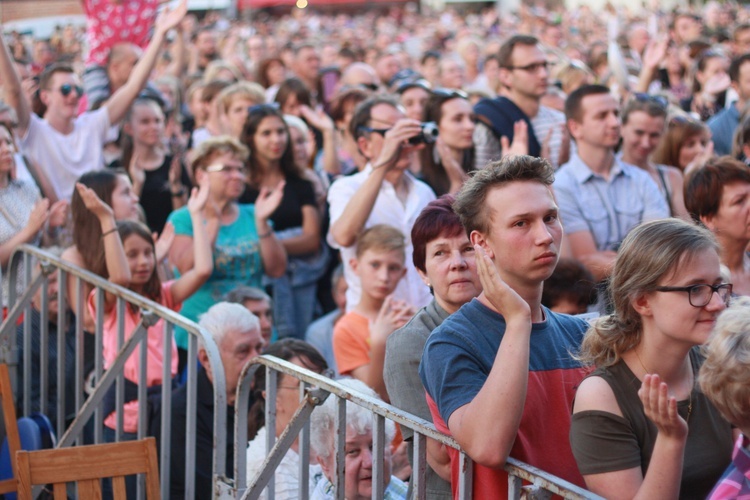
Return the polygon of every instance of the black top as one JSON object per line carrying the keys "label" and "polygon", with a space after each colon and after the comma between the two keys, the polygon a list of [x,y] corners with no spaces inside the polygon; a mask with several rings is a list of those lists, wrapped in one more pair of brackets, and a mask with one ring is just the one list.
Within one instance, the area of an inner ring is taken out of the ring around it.
{"label": "black top", "polygon": [[[302,207],[308,205],[312,206],[317,209],[316,201],[313,187],[311,182],[300,178],[287,178],[284,190],[283,197],[279,206],[273,213],[270,218],[273,223],[273,227],[275,231],[280,231],[291,228],[301,227],[303,218],[302,215]],[[247,185],[244,194],[239,198],[238,203],[243,204],[254,204],[259,194],[259,190],[257,188]]]}
{"label": "black top", "polygon": [[[140,204],[145,213],[147,224],[152,231],[161,233],[169,215],[173,211],[172,198],[169,183],[169,169],[174,155],[167,154],[161,166],[154,170],[145,172],[145,179],[140,198]],[[181,168],[181,181],[188,193],[192,184],[183,164]],[[119,159],[109,166],[113,168],[125,168]]]}

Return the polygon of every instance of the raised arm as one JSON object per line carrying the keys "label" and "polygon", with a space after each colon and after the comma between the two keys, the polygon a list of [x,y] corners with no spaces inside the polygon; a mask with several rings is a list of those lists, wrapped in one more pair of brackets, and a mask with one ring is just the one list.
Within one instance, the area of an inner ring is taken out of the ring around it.
{"label": "raised arm", "polygon": [[404,142],[410,138],[418,135],[421,131],[421,124],[415,120],[401,119],[389,130],[385,133],[383,145],[380,156],[372,162],[372,172],[347,203],[340,216],[331,226],[330,231],[337,244],[343,247],[348,247],[354,244],[358,235],[362,230],[374,207],[382,184],[388,171],[394,167],[398,161]]}
{"label": "raised arm", "polygon": [[473,400],[455,410],[450,416],[447,423],[452,435],[473,460],[482,465],[493,468],[501,468],[506,462],[516,437],[523,411],[527,388],[531,329],[531,315],[529,305],[503,281],[490,259],[479,245],[475,245],[477,269],[484,289],[483,294],[505,318],[506,328],[492,367],[486,381]]}
{"label": "raised arm", "polygon": [[[112,208],[102,201],[94,191],[81,183],[77,183],[76,188],[86,208],[96,216],[101,224],[102,236],[104,247],[106,268],[109,275],[109,282],[127,287],[132,279],[127,259],[117,227]],[[115,306],[115,295],[105,293],[105,308],[108,310]]]}
{"label": "raised arm", "polygon": [[4,36],[2,36],[2,25],[0,25],[0,86],[2,86],[4,91],[4,96],[10,106],[16,111],[18,122],[17,130],[21,138],[25,135],[29,125],[31,109],[30,105],[24,92],[20,76],[18,73],[6,42]]}
{"label": "raised arm", "polygon": [[179,279],[174,282],[171,288],[172,296],[176,302],[183,302],[199,289],[209,278],[213,270],[212,244],[208,236],[204,222],[205,218],[203,214],[209,192],[209,181],[208,177],[203,177],[200,188],[194,188],[188,201],[188,209],[190,213],[193,231],[193,256],[194,264],[191,269],[183,273]]}
{"label": "raised arm", "polygon": [[263,187],[260,191],[255,204],[255,222],[259,240],[260,252],[264,273],[270,277],[279,277],[283,275],[286,270],[287,262],[287,254],[283,245],[276,237],[269,223],[269,218],[279,205],[283,196],[283,192],[285,181],[281,181],[273,190]]}
{"label": "raised arm", "polygon": [[156,19],[153,37],[142,57],[134,67],[128,80],[105,104],[111,124],[116,124],[122,119],[133,101],[144,87],[155,64],[167,32],[178,24],[187,13],[187,0],[182,0],[175,10],[164,9]]}

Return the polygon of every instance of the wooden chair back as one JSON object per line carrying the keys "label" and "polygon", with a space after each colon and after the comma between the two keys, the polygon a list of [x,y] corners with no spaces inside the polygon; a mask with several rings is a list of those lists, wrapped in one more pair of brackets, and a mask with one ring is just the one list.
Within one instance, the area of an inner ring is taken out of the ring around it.
{"label": "wooden chair back", "polygon": [[9,448],[11,465],[13,473],[13,477],[0,482],[0,494],[16,492],[17,488],[17,470],[16,463],[14,458],[17,451],[21,449],[14,399],[10,379],[8,367],[6,364],[0,364],[0,404],[2,407],[4,424]]}
{"label": "wooden chair back", "polygon": [[101,499],[101,478],[112,478],[113,498],[118,500],[127,498],[125,476],[142,473],[146,475],[146,499],[151,500],[158,500],[160,496],[158,466],[155,439],[151,437],[143,440],[107,444],[80,446],[31,452],[19,451],[16,455],[18,482],[18,496],[20,500],[32,500],[32,485],[40,485],[53,484],[54,500],[67,500],[66,483],[77,482],[79,500]]}

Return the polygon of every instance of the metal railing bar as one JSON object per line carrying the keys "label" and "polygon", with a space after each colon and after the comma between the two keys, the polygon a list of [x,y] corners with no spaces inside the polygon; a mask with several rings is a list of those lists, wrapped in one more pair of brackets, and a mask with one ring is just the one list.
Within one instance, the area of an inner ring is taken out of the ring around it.
{"label": "metal railing bar", "polygon": [[473,461],[465,452],[461,451],[459,455],[459,474],[458,497],[463,500],[471,500],[473,497]]}
{"label": "metal railing bar", "polygon": [[[275,431],[276,425],[276,399],[278,375],[275,370],[267,370],[266,377],[265,418],[266,440],[266,452],[270,455],[274,447],[276,439]],[[268,499],[275,499],[275,465],[271,472],[270,479],[268,482],[266,491]]]}
{"label": "metal railing bar", "polygon": [[[383,498],[384,488],[384,476],[382,464],[384,464],[385,436],[385,418],[381,415],[373,414],[373,425],[372,429],[373,445],[373,455],[371,458],[373,464],[371,482],[372,486],[371,491],[371,496],[373,500],[378,500]],[[373,465],[378,464],[378,466]]]}
{"label": "metal railing bar", "polygon": [[345,453],[346,431],[346,407],[347,399],[339,397],[337,400],[337,411],[335,417],[334,425],[336,430],[335,439],[334,485],[336,500],[345,500]]}
{"label": "metal railing bar", "polygon": [[[119,443],[122,439],[124,424],[124,383],[124,377],[122,372],[117,374],[115,393],[116,401],[115,434],[115,441]],[[117,315],[116,334],[117,350],[121,350],[125,340],[125,309],[126,303],[120,296],[116,300],[116,313]],[[105,419],[110,415],[104,415]],[[97,330],[97,336],[100,334]],[[100,352],[97,347],[97,353]]]}
{"label": "metal railing bar", "polygon": [[[95,353],[94,380],[97,387],[103,375],[103,357],[101,354],[103,351],[103,331],[105,300],[105,291],[101,288],[95,288],[96,319],[95,328]],[[97,405],[94,414],[94,444],[100,444],[103,442],[103,410],[101,405]],[[83,299],[88,303],[87,298]]]}
{"label": "metal railing bar", "polygon": [[[84,394],[84,372],[85,364],[83,359],[85,351],[85,335],[90,335],[84,331],[84,316],[83,312],[84,308],[83,302],[84,286],[83,282],[80,276],[76,276],[75,279],[76,310],[74,314],[76,318],[75,330],[76,340],[75,379],[76,383],[75,406],[75,413],[78,414],[84,403],[83,392]],[[79,438],[76,442],[77,445],[85,444],[83,438]]]}
{"label": "metal railing bar", "polygon": [[67,347],[66,302],[66,280],[67,274],[62,269],[58,269],[58,299],[57,322],[57,344],[58,348],[57,365],[57,423],[56,435],[60,436],[64,433],[66,410],[66,391],[72,390],[66,386]]}
{"label": "metal railing bar", "polygon": [[[170,449],[171,437],[171,378],[171,348],[173,340],[173,325],[166,321],[164,333],[164,344],[166,349],[163,368],[162,403],[161,436],[160,465],[162,470],[171,470],[171,465],[170,461],[171,453]],[[161,474],[161,498],[169,498],[170,494],[170,478],[165,474]]]}
{"label": "metal railing bar", "polygon": [[[309,418],[304,421],[299,437],[298,454],[300,458],[299,463],[299,481],[298,496],[299,500],[308,500],[309,496],[309,477],[310,473],[309,458],[305,459],[304,457],[310,457],[310,420]],[[300,401],[306,399],[309,386],[304,382],[300,381]],[[330,393],[325,393],[327,398]],[[321,400],[318,404],[322,403]]]}
{"label": "metal railing bar", "polygon": [[[14,338],[16,333],[16,325],[19,319],[24,312],[28,304],[42,283],[42,276],[40,275],[31,282],[20,302],[14,302],[13,306],[8,305],[8,313],[0,328],[0,338],[6,339]],[[14,287],[10,286],[11,291]]]}
{"label": "metal railing bar", "polygon": [[[43,279],[42,288],[42,294],[40,308],[40,347],[39,360],[40,392],[39,411],[43,414],[47,414],[48,377],[49,365],[49,316],[48,312],[49,304],[49,282],[47,274],[42,272]],[[31,393],[27,392],[25,397],[31,398]],[[31,317],[28,322],[31,323]],[[30,341],[31,335],[28,335]]]}
{"label": "metal railing bar", "polygon": [[424,500],[426,497],[426,474],[427,470],[426,461],[426,437],[419,433],[414,433],[413,438],[412,479],[413,497],[419,500]]}
{"label": "metal railing bar", "polygon": [[[188,336],[188,354],[187,363],[188,375],[186,429],[185,444],[186,448],[185,473],[185,498],[194,498],[195,479],[192,473],[195,469],[196,439],[196,420],[197,398],[197,369],[196,365],[197,349],[197,340]],[[215,467],[214,470],[222,472]]]}

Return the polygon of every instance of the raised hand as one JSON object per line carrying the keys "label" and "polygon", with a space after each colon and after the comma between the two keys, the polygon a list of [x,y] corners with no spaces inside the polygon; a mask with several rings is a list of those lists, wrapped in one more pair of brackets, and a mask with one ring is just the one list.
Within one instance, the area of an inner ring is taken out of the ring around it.
{"label": "raised hand", "polygon": [[661,382],[660,377],[655,374],[646,374],[639,390],[638,395],[643,405],[645,415],[652,421],[657,428],[658,432],[665,437],[680,440],[686,439],[688,431],[688,427],[687,423],[679,414],[677,410],[677,402],[674,396],[668,396],[668,387],[666,383]]}
{"label": "raised hand", "polygon": [[502,156],[511,155],[528,155],[528,124],[523,120],[519,120],[514,123],[514,134],[512,144],[506,136],[502,136],[500,140]]}
{"label": "raised hand", "polygon": [[663,38],[650,40],[644,52],[642,61],[644,66],[650,68],[657,68],[664,61],[665,61],[669,44],[669,37],[661,37]]}
{"label": "raised hand", "polygon": [[25,229],[30,237],[32,237],[42,229],[49,216],[49,200],[44,198],[37,201],[34,205],[32,209]]}
{"label": "raised hand", "polygon": [[156,19],[154,27],[156,32],[163,34],[167,33],[171,29],[176,27],[184,18],[187,12],[187,0],[181,0],[177,7],[172,10],[166,7],[160,12]]}
{"label": "raised hand", "polygon": [[146,175],[145,171],[139,163],[138,159],[138,155],[134,152],[131,158],[130,163],[128,166],[128,173],[130,177],[135,192],[140,196],[143,186],[145,182]]}
{"label": "raised hand", "polygon": [[160,235],[153,234],[152,236],[155,242],[155,253],[157,262],[160,262],[168,255],[174,240],[175,234],[174,227],[171,222],[167,222],[164,227]]}
{"label": "raised hand", "polygon": [[59,200],[51,205],[49,209],[49,216],[48,223],[49,227],[59,227],[64,226],[67,220],[67,212],[69,204],[68,204],[67,200]]}
{"label": "raised hand", "polygon": [[423,149],[424,145],[410,145],[407,141],[421,133],[421,122],[406,118],[402,118],[392,127],[385,133],[383,144],[380,155],[373,164],[373,168],[384,168],[388,171],[395,166],[401,154],[403,148],[407,148],[411,150]]}
{"label": "raised hand", "polygon": [[204,176],[202,179],[198,188],[194,187],[188,200],[187,205],[189,211],[192,216],[198,215],[206,206],[209,195],[210,188],[208,176]]}
{"label": "raised hand", "polygon": [[265,187],[261,187],[260,192],[255,203],[255,215],[256,219],[264,221],[268,219],[271,215],[279,206],[283,197],[283,192],[285,184],[285,181],[281,181],[275,188],[271,189]]}
{"label": "raised hand", "polygon": [[477,270],[483,289],[483,293],[485,297],[492,305],[505,319],[507,324],[515,319],[531,321],[531,314],[529,304],[514,290],[505,283],[493,263],[491,259],[480,245],[474,245],[475,250]]}
{"label": "raised hand", "polygon": [[321,107],[315,110],[306,105],[300,105],[300,111],[302,116],[309,125],[318,130],[323,131],[329,130],[333,131],[335,127],[334,123],[330,116],[329,117]]}
{"label": "raised hand", "polygon": [[114,217],[112,208],[100,199],[94,191],[81,183],[76,183],[76,188],[86,208],[101,220],[104,217]]}
{"label": "raised hand", "polygon": [[438,137],[435,146],[443,166],[446,171],[446,173],[451,181],[462,182],[468,178],[468,176],[463,169],[461,164],[453,156],[449,146],[445,142],[442,137]]}

